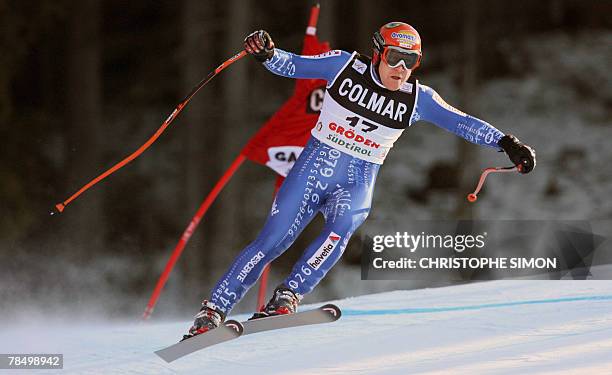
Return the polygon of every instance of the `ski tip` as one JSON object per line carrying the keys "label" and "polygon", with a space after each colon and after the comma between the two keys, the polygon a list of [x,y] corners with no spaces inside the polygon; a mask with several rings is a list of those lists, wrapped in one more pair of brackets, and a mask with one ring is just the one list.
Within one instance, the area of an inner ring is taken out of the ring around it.
{"label": "ski tip", "polygon": [[333,321],[338,320],[341,316],[342,315],[341,311],[339,307],[333,304],[327,304],[320,307],[321,310],[328,312],[330,316],[334,318]]}
{"label": "ski tip", "polygon": [[225,326],[234,330],[239,334],[237,335],[242,335],[244,331],[244,327],[243,326],[239,321],[233,320],[229,320],[224,323]]}
{"label": "ski tip", "polygon": [[166,354],[162,351],[164,350],[159,350],[154,352],[156,355],[167,363],[169,363],[173,362],[174,359],[165,355]]}

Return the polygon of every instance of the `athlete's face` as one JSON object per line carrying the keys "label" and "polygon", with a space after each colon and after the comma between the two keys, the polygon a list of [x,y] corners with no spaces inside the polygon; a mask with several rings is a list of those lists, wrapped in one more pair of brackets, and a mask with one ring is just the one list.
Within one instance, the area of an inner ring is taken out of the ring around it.
{"label": "athlete's face", "polygon": [[406,82],[412,73],[412,69],[406,69],[402,63],[394,68],[389,67],[389,66],[384,60],[380,60],[378,71],[382,83],[388,90],[395,91],[399,90],[402,84]]}

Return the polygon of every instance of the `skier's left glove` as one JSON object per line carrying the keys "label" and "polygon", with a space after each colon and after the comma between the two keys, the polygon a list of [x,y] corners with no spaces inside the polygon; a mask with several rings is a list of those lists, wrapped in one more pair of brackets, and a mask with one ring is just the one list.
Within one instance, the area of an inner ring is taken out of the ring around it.
{"label": "skier's left glove", "polygon": [[264,30],[260,30],[252,33],[245,38],[244,43],[244,47],[246,51],[255,57],[255,59],[261,62],[264,62],[271,58],[274,54],[274,43],[272,39],[268,33]]}
{"label": "skier's left glove", "polygon": [[502,137],[498,143],[498,144],[506,153],[512,162],[519,168],[519,172],[525,174],[530,172],[536,167],[536,155],[534,150],[529,146],[525,145],[518,140],[514,135],[509,134]]}

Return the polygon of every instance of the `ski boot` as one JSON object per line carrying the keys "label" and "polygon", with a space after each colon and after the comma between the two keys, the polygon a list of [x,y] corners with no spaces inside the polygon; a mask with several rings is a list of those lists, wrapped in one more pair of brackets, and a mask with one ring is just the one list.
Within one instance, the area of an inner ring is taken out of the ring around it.
{"label": "ski boot", "polygon": [[218,327],[225,319],[225,315],[214,303],[204,300],[202,303],[202,307],[198,314],[195,315],[195,320],[193,326],[189,329],[189,333],[183,336],[182,341],[195,336],[209,331]]}
{"label": "ski boot", "polygon": [[296,313],[298,304],[302,297],[283,285],[280,285],[274,290],[273,295],[269,302],[264,306],[249,319],[250,320],[273,316]]}

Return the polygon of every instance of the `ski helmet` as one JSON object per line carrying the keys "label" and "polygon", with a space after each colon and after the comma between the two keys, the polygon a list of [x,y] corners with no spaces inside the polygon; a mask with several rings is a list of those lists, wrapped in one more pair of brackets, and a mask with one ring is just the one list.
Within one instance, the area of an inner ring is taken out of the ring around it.
{"label": "ski helmet", "polygon": [[419,66],[422,57],[421,44],[421,38],[417,31],[411,25],[401,22],[391,22],[384,25],[377,31],[373,34],[373,62],[377,65],[383,57],[386,47],[394,47],[409,52],[416,53],[418,56],[413,67],[406,66],[406,68],[415,69]]}

